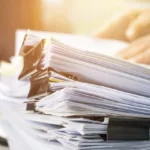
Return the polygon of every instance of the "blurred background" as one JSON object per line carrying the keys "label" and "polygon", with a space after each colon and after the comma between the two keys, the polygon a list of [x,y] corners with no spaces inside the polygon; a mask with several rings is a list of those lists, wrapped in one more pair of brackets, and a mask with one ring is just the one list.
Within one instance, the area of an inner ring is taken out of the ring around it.
{"label": "blurred background", "polygon": [[149,7],[149,0],[0,0],[0,56],[0,60],[4,60],[8,61],[10,56],[14,55],[15,41],[15,33],[16,29],[30,29],[47,31],[56,32],[76,34],[82,34],[90,36],[97,29],[107,20],[111,18],[113,14],[124,9],[127,9],[131,7]]}

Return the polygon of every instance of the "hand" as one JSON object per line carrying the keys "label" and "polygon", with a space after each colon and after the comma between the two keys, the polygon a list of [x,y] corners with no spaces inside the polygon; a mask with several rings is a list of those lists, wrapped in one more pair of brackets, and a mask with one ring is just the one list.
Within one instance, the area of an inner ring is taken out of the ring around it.
{"label": "hand", "polygon": [[103,25],[98,32],[96,32],[95,36],[99,38],[105,38],[116,39],[126,41],[133,41],[143,36],[150,34],[150,9],[132,9],[132,10],[125,12],[122,13],[116,16],[106,24]]}
{"label": "hand", "polygon": [[129,60],[130,61],[143,64],[150,64],[150,35],[149,35],[138,39],[139,40],[136,40],[130,44],[129,45],[128,47],[123,50],[119,53],[117,55],[118,57]]}

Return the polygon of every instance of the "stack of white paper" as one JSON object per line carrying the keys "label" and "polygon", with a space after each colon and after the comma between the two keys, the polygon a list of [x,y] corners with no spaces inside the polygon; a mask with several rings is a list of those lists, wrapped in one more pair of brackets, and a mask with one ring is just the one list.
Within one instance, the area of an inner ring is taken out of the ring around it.
{"label": "stack of white paper", "polygon": [[[47,38],[46,40],[42,40],[42,38],[30,35],[28,34],[23,46],[28,46],[32,44],[33,48],[27,51],[24,55],[24,67],[20,78],[22,79],[27,76],[31,76],[33,73],[38,72],[38,69],[44,69],[48,67],[52,67],[54,69],[58,71],[65,72],[70,72],[77,76],[79,81],[84,82],[105,86],[124,91],[131,93],[140,95],[150,97],[150,92],[149,94],[150,88],[150,69],[139,65],[135,64],[113,57],[102,54],[100,48],[101,50],[100,41],[88,39],[77,40],[76,38],[68,40],[61,38],[56,37],[54,38]],[[106,41],[104,42],[106,46]],[[102,39],[101,42],[102,44]]]}
{"label": "stack of white paper", "polygon": [[150,118],[150,98],[145,97],[132,94],[105,87],[90,84],[77,82],[63,82],[61,83],[51,83],[51,88],[62,88],[62,90],[58,90],[58,91],[50,95],[43,98],[38,102],[36,104],[36,110],[46,114],[48,114],[60,116],[77,116],[81,115],[90,116],[108,116],[133,117]]}
{"label": "stack of white paper", "polygon": [[[150,144],[149,141],[104,141],[101,137],[98,131],[99,135],[97,135],[93,132],[97,129],[99,131],[103,131],[107,128],[108,118],[103,121],[94,121],[89,119],[79,118],[74,118],[74,119],[58,117],[41,115],[32,113],[26,114],[17,115],[17,114],[13,112],[9,113],[10,111],[5,108],[8,112],[4,114],[9,118],[6,123],[6,120],[3,125],[7,132],[12,150],[18,150],[22,147],[23,150],[34,150],[35,148],[38,150],[46,150],[50,149],[59,150],[89,150],[93,149],[97,150],[122,149],[149,149]],[[91,133],[86,134],[85,132],[81,134],[80,131],[85,131],[85,129],[94,129]]]}
{"label": "stack of white paper", "polygon": [[[35,46],[43,39],[53,37],[60,41],[62,41],[74,47],[81,49],[81,48],[96,53],[101,53],[106,55],[113,56],[122,49],[126,47],[128,44],[122,41],[110,39],[96,39],[89,37],[81,35],[64,34],[62,33],[46,32],[30,31],[31,30],[25,31],[21,30],[17,30],[16,33],[16,54],[17,56],[19,52],[17,51],[20,51],[20,46],[21,48],[26,47],[31,48]],[[22,47],[21,45],[22,42]],[[22,41],[23,39],[23,43]]]}
{"label": "stack of white paper", "polygon": [[[25,79],[23,78],[29,77],[35,73],[41,66],[42,68],[51,67],[49,61],[51,54],[51,48],[53,48],[52,44],[53,39],[50,38],[50,36],[46,38],[46,36],[40,34],[40,36],[39,36],[36,34],[31,32],[27,32],[24,38],[24,40],[20,51],[20,55],[24,57],[24,67],[22,72],[19,77],[21,79]],[[127,46],[127,43],[122,42],[113,40],[107,40],[99,39],[101,40],[89,38],[82,36],[81,36],[61,35],[52,33],[51,35],[59,41],[63,41],[63,43],[68,43],[66,44],[72,45],[72,47],[76,46],[78,49],[82,49],[87,51],[92,52],[99,54],[101,53],[107,55],[114,55],[123,48]],[[40,62],[40,61],[43,61],[41,65]],[[44,62],[44,66],[43,64]]]}
{"label": "stack of white paper", "polygon": [[[138,142],[134,141],[106,141],[106,137],[103,136],[108,134],[109,122],[112,116],[117,118],[140,119],[150,118],[150,70],[141,66],[108,56],[102,54],[98,52],[99,47],[95,47],[95,43],[91,42],[91,40],[78,40],[50,38],[43,41],[41,37],[37,38],[37,36],[27,35],[22,45],[21,54],[24,58],[24,66],[20,78],[32,77],[31,80],[35,83],[31,93],[31,101],[35,100],[34,94],[40,95],[35,104],[35,109],[36,113],[24,112],[19,115],[8,107],[5,106],[1,108],[4,115],[8,117],[7,122],[4,122],[4,126],[10,138],[10,142],[13,147],[18,150],[22,145],[24,150],[34,150],[32,149],[43,150],[53,149],[60,150],[92,150],[127,149],[149,149],[150,144],[149,141],[142,141]],[[69,79],[61,74],[62,72],[72,74],[78,78],[77,82]],[[48,74],[44,74],[41,69],[50,70],[50,68],[55,72]],[[13,93],[9,96],[11,97],[15,96],[21,98],[21,94]],[[46,97],[41,98],[41,95],[44,90]],[[27,88],[23,85],[22,92]],[[143,125],[140,130],[143,131]],[[43,42],[46,42],[43,47]],[[5,89],[4,91],[0,93],[5,93]],[[93,49],[97,50],[92,52]]]}
{"label": "stack of white paper", "polygon": [[28,114],[29,115],[25,118],[31,121],[27,123],[30,125],[29,126],[35,129],[33,133],[37,136],[42,138],[43,139],[47,140],[54,141],[54,140],[60,143],[64,146],[70,148],[68,147],[73,147],[77,149],[80,147],[84,148],[85,146],[90,148],[91,147],[96,145],[100,145],[101,142],[105,140],[99,135],[107,134],[108,118],[107,118],[103,121],[96,121],[88,119],[80,118],[66,118],[50,116],[39,115],[37,114],[34,115]]}
{"label": "stack of white paper", "polygon": [[[43,147],[44,150],[46,149],[45,144],[47,143],[48,148],[49,147],[53,147],[53,145],[59,148],[61,144],[62,145],[64,150],[65,149],[84,149],[88,148],[89,149],[95,146],[101,145],[99,144],[105,140],[100,136],[107,133],[107,129],[109,121],[109,119],[107,118],[97,118],[96,120],[83,118],[66,118],[51,116],[46,116],[38,114],[32,113],[22,113],[18,115],[8,107],[6,107],[3,103],[2,107],[3,106],[2,110],[4,114],[4,115],[8,117],[9,126],[5,123],[4,129],[5,128],[7,132],[7,133],[14,144],[15,145],[17,146],[17,144],[14,140],[18,139],[19,145],[23,143],[26,149],[29,148],[35,147],[40,148],[38,147]],[[16,134],[12,135],[13,130],[15,130]],[[35,146],[36,142],[39,144]],[[11,139],[12,137],[13,135],[13,139]]]}
{"label": "stack of white paper", "polygon": [[[65,41],[61,42],[57,40],[52,38],[50,47],[47,48],[45,53],[50,51],[50,61],[49,65],[57,70],[59,70],[68,72],[72,72],[77,76],[79,81],[103,85],[106,86],[128,92],[149,97],[150,97],[150,70],[141,66],[134,64],[115,58],[100,54],[93,53],[84,49],[78,49],[72,46],[70,46],[69,42]],[[44,64],[44,59],[43,62]]]}
{"label": "stack of white paper", "polygon": [[[79,81],[84,82],[95,84],[102,85],[116,89],[132,93],[145,96],[150,97],[150,92],[149,94],[150,88],[150,69],[136,64],[130,63],[126,61],[102,54],[101,47],[98,43],[102,43],[106,45],[106,41],[101,42],[96,40],[86,39],[82,40],[72,39],[68,40],[61,38],[56,37],[54,38],[48,38],[41,43],[42,38],[37,37],[28,34],[23,46],[28,46],[32,44],[33,48],[27,51],[24,56],[25,58],[25,63],[23,71],[21,76],[22,80],[25,76],[30,76],[34,73],[38,71],[38,68],[44,69],[48,67],[52,67],[54,69],[58,71],[66,72],[70,72],[77,76]],[[113,43],[111,49],[113,52]],[[105,50],[107,51],[108,46]],[[107,43],[111,45],[110,42]],[[25,73],[27,75],[22,75]]]}

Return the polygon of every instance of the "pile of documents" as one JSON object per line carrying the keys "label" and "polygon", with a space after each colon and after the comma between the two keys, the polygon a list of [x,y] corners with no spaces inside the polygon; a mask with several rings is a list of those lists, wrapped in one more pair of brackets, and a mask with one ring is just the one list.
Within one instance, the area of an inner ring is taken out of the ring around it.
{"label": "pile of documents", "polygon": [[95,43],[86,43],[86,49],[82,44],[84,43],[77,44],[78,42],[54,38],[50,37],[46,38],[38,37],[27,32],[21,47],[20,54],[23,58],[24,63],[23,68],[18,78],[23,81],[30,79],[30,90],[28,95],[27,106],[27,110],[20,113],[11,111],[9,108],[3,109],[4,114],[10,118],[8,120],[13,129],[11,130],[7,128],[6,122],[3,123],[8,135],[11,137],[14,146],[19,142],[14,140],[14,132],[16,137],[24,146],[24,150],[31,149],[48,150],[46,149],[67,150],[86,150],[123,149],[149,149],[150,144],[149,141],[150,111],[150,71],[148,68],[121,60],[114,57],[109,56],[93,51]]}
{"label": "pile of documents", "polygon": [[[146,68],[123,60],[92,52],[92,45],[88,50],[76,48],[72,42],[60,39],[59,41],[55,39],[51,38],[46,39],[36,40],[36,38],[30,35],[31,36],[26,36],[25,40],[20,53],[24,56],[24,67],[19,79],[22,79],[28,77],[35,73],[41,69],[45,69],[49,67],[61,72],[68,72],[78,77],[78,81],[101,85],[109,87],[123,91],[147,97],[150,97],[150,70]],[[29,51],[27,45],[31,45],[33,46]]]}
{"label": "pile of documents", "polygon": [[[5,115],[7,114],[8,118],[8,122],[4,121],[3,126],[6,132],[9,137],[10,147],[11,145],[12,150],[19,150],[21,146],[23,150],[35,150],[33,149],[42,150],[46,150],[50,149],[57,150],[88,150],[95,149],[100,150],[119,149],[117,150],[124,149],[140,149],[138,150],[145,149],[149,149],[150,144],[149,139],[145,140],[145,138],[141,140],[141,137],[139,137],[139,132],[143,138],[145,131],[143,132],[136,130],[136,124],[131,130],[130,126],[125,130],[124,135],[120,135],[121,131],[117,132],[114,127],[109,128],[110,121],[108,117],[102,118],[104,117],[91,118],[93,117],[86,118],[80,117],[82,118],[68,118],[52,116],[48,116],[41,114],[36,114],[32,112],[23,112],[20,114],[15,113],[5,108]],[[123,130],[122,126],[115,126],[121,130]],[[114,133],[117,139],[118,140],[113,140]],[[133,140],[132,137],[137,138],[137,141]],[[130,122],[126,122],[126,126]],[[125,140],[121,140],[126,138],[124,137],[128,138]],[[139,125],[142,127],[142,124]]]}

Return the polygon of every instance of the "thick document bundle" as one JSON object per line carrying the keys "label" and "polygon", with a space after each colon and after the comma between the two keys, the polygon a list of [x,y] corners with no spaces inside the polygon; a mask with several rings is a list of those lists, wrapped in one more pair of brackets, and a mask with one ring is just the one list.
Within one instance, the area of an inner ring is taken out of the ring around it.
{"label": "thick document bundle", "polygon": [[61,72],[61,71],[66,72],[72,72],[78,77],[78,81],[84,82],[101,85],[128,92],[149,97],[150,97],[150,70],[146,68],[123,60],[108,56],[98,53],[94,53],[88,49],[89,50],[83,49],[78,44],[78,48],[75,47],[75,43],[73,44],[69,41],[58,40],[53,38],[49,38],[41,41],[29,51],[24,57],[24,67],[20,76],[20,79],[28,77],[32,75],[39,70],[45,69],[45,68],[49,67]]}
{"label": "thick document bundle", "polygon": [[[126,141],[141,140],[149,140],[149,135],[150,119],[125,118],[105,117],[96,117],[82,116],[70,117],[66,118],[62,117],[50,116],[41,114],[33,113],[24,113],[22,117],[26,120],[31,127],[38,130],[41,130],[53,132],[54,129],[58,134],[63,133],[69,134],[73,134],[75,132],[79,132],[77,133],[83,136],[86,135],[100,135],[103,142],[104,141],[109,141],[116,140],[120,141],[122,140]],[[52,129],[50,130],[50,126]]]}
{"label": "thick document bundle", "polygon": [[[19,150],[19,146],[24,146],[23,150],[31,150],[35,148],[38,150],[44,149],[45,150],[51,149],[58,150],[89,150],[94,149],[98,150],[119,149],[149,149],[150,144],[148,138],[150,137],[145,138],[149,132],[140,131],[137,133],[129,129],[130,125],[134,126],[135,125],[135,129],[141,126],[145,127],[142,122],[135,120],[124,119],[118,120],[111,119],[102,117],[86,117],[88,118],[81,117],[67,118],[51,116],[47,116],[33,113],[24,113],[19,115],[13,112],[12,113],[7,114],[9,119],[7,125],[5,122],[4,127],[7,132],[7,135],[9,135],[9,139],[12,143],[12,147],[17,148],[14,150]],[[127,129],[122,138],[120,133],[124,133],[123,132],[122,128],[118,126],[126,122]],[[114,129],[116,124],[118,128],[118,132],[114,133],[113,131],[117,131],[116,129],[112,130],[110,126]],[[139,136],[135,139],[138,141],[132,140],[133,136]],[[149,124],[149,120],[147,123],[145,119],[145,123]],[[132,139],[129,142],[129,137]],[[134,120],[136,123],[136,125],[134,124]]]}
{"label": "thick document bundle", "polygon": [[103,55],[80,50],[81,49],[75,49],[66,45],[55,40],[54,39],[52,43],[51,54],[50,65],[57,70],[62,70],[72,72],[73,70],[77,71],[75,73],[79,80],[80,81],[102,85],[128,92],[149,97],[150,97],[150,92],[149,94],[150,88],[150,70],[146,68],[121,60]]}
{"label": "thick document bundle", "polygon": [[53,83],[52,82],[51,87],[55,88],[59,87],[59,88],[63,87],[63,89],[59,90],[54,93],[43,98],[39,101],[36,104],[36,110],[46,114],[48,114],[60,116],[77,116],[81,115],[90,116],[114,116],[127,117],[131,117],[150,118],[150,98],[145,97],[132,94],[109,88],[101,86],[99,86],[91,84],[78,82],[77,81],[75,82],[67,82]]}

